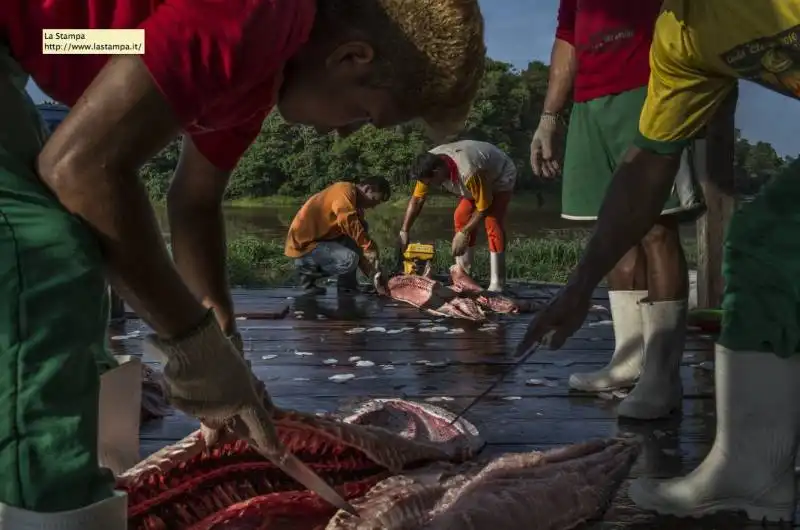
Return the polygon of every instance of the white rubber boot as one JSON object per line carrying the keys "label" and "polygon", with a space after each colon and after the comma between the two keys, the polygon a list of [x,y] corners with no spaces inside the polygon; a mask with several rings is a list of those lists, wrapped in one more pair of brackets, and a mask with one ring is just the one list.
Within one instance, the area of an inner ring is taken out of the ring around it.
{"label": "white rubber boot", "polygon": [[490,252],[490,283],[488,291],[493,292],[501,292],[505,289],[506,275],[506,264],[504,252]]}
{"label": "white rubber boot", "polygon": [[38,513],[0,504],[0,530],[127,530],[127,495],[123,492],[115,492],[115,495],[108,499],[83,508],[69,511],[52,513]]}
{"label": "white rubber boot", "polygon": [[686,331],[687,300],[651,302],[645,299],[640,302],[644,335],[644,356],[641,374],[637,383],[633,390],[617,407],[618,416],[641,420],[651,420],[663,418],[682,407],[683,390],[680,374],[680,368],[684,352]]}
{"label": "white rubber boot", "polygon": [[605,392],[633,386],[641,372],[644,355],[644,341],[642,313],[639,302],[647,296],[648,292],[643,290],[633,291],[609,291],[609,300],[616,346],[610,361],[603,369],[593,372],[571,374],[568,385],[573,389],[588,392]]}
{"label": "white rubber boot", "polygon": [[468,275],[470,275],[472,270],[472,266],[474,258],[474,247],[468,247],[467,251],[463,255],[456,257],[456,264],[460,266],[463,271]]}
{"label": "white rubber boot", "polygon": [[132,467],[140,461],[139,448],[139,432],[141,417],[142,385],[142,364],[138,358],[132,357],[101,376],[100,383],[99,416],[98,447],[99,465],[108,468],[116,475]]}
{"label": "white rubber boot", "polygon": [[796,486],[794,473],[800,412],[800,358],[782,359],[770,353],[732,351],[718,345],[716,349],[715,375],[717,420],[715,441],[705,460],[688,476],[666,480],[640,478],[631,484],[628,496],[641,508],[679,517],[700,517],[720,511],[744,511],[750,519],[774,522],[793,520],[796,502]]}

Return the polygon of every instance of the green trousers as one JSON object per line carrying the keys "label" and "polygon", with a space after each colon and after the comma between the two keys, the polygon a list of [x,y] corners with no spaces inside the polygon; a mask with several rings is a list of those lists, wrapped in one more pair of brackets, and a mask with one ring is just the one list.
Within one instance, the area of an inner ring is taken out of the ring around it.
{"label": "green trousers", "polygon": [[102,259],[96,239],[79,219],[69,214],[34,175],[35,160],[46,138],[45,127],[25,89],[27,77],[4,47],[0,47],[0,301],[0,503],[38,512],[58,512],[86,506],[112,496],[113,476],[98,466],[97,436],[98,430],[99,365],[111,366],[106,341],[109,306]]}
{"label": "green trousers", "polygon": [[757,351],[774,353],[784,358],[800,352],[800,207],[800,176],[787,174],[775,178],[765,186],[752,202],[742,205],[733,216],[726,235],[723,271],[725,284],[722,330],[718,343],[734,351]]}
{"label": "green trousers", "polygon": [[[608,187],[621,160],[632,144],[638,132],[640,113],[646,97],[647,87],[642,87],[620,93],[573,104],[567,136],[562,188],[562,218],[579,221],[595,221]],[[692,220],[704,210],[704,200],[694,164],[693,150],[698,147],[694,144],[684,153],[671,195],[661,212],[665,215],[678,215],[680,219]]]}

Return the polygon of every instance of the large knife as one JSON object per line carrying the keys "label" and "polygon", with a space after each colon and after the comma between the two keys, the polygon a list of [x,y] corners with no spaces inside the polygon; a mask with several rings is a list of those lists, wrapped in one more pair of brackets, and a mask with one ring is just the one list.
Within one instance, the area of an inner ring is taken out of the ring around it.
{"label": "large knife", "polygon": [[317,494],[324,500],[338,509],[345,511],[356,517],[360,516],[353,506],[346,501],[340,494],[316,473],[294,455],[281,446],[277,451],[270,451],[258,447],[244,434],[238,422],[229,425],[234,434],[248,441],[253,449],[299,483]]}
{"label": "large knife", "polygon": [[548,344],[555,331],[551,329],[540,341],[536,343],[523,355],[514,363],[507,368],[500,376],[497,380],[492,383],[486,390],[476,397],[463,409],[456,416],[448,425],[452,425],[462,417],[493,390],[511,373],[522,364],[544,344]]}
{"label": "large knife", "polygon": [[279,468],[309,490],[314,492],[331,505],[356,517],[360,516],[353,506],[346,501],[343,497],[316,473],[294,455],[289,452],[284,450],[280,456],[276,457],[267,452],[256,449],[260,454],[269,460]]}

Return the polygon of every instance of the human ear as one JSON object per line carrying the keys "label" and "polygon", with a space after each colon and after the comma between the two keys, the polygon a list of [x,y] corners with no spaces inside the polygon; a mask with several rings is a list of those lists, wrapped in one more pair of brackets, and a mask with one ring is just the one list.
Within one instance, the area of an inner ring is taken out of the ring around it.
{"label": "human ear", "polygon": [[373,47],[368,43],[361,41],[351,41],[343,44],[337,47],[328,57],[326,61],[326,67],[331,68],[336,68],[340,66],[347,65],[357,67],[367,65],[373,62],[375,53]]}

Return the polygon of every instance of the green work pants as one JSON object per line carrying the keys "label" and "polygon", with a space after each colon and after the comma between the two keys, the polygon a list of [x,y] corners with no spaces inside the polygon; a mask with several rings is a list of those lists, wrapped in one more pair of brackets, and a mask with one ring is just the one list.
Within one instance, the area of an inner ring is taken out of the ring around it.
{"label": "green work pants", "polygon": [[735,351],[757,351],[774,353],[783,358],[800,352],[800,207],[800,176],[788,174],[777,177],[765,186],[752,202],[742,205],[735,213],[729,225],[725,240],[723,270],[725,286],[722,329],[718,342],[723,346]]}
{"label": "green work pants", "polygon": [[[639,130],[639,117],[646,97],[647,87],[641,87],[624,92],[573,104],[567,136],[562,187],[562,218],[578,221],[596,220],[608,187],[611,182],[619,164],[630,147]],[[692,219],[704,209],[704,201],[694,165],[693,152],[695,144],[684,152],[671,194],[662,211],[662,215],[676,215],[680,218]]]}
{"label": "green work pants", "polygon": [[56,512],[80,508],[112,496],[113,476],[98,466],[98,431],[99,364],[109,367],[106,339],[109,307],[103,265],[97,240],[78,218],[69,214],[34,174],[35,160],[46,138],[45,127],[25,89],[27,77],[5,48],[0,46],[0,302],[0,503],[36,512]]}

